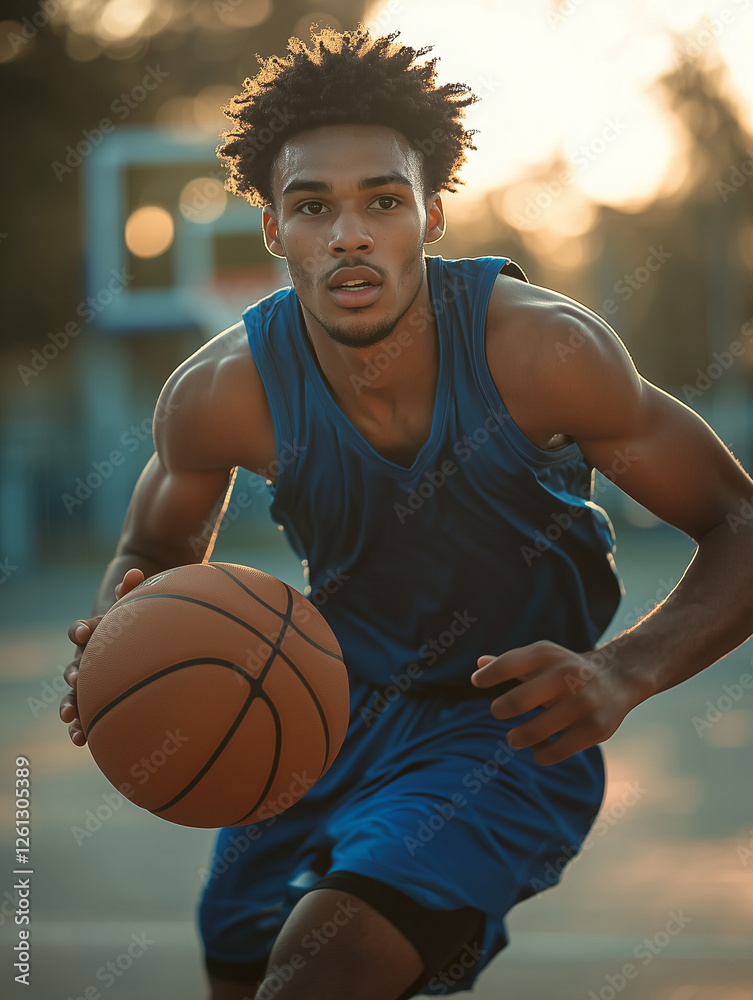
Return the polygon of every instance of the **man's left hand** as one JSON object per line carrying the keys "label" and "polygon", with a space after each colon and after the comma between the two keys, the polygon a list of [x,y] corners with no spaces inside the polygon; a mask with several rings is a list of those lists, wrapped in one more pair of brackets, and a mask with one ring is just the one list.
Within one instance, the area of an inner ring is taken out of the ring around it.
{"label": "man's left hand", "polygon": [[609,647],[581,654],[575,653],[553,642],[544,640],[509,651],[497,657],[486,655],[477,659],[479,669],[471,676],[472,684],[482,689],[516,678],[521,683],[491,702],[491,712],[496,719],[509,719],[541,706],[545,710],[508,733],[508,743],[513,749],[533,748],[536,761],[541,765],[555,764],[580,751],[606,740],[614,733],[630,710],[648,696],[638,692],[635,677],[619,668],[615,649],[608,655]]}

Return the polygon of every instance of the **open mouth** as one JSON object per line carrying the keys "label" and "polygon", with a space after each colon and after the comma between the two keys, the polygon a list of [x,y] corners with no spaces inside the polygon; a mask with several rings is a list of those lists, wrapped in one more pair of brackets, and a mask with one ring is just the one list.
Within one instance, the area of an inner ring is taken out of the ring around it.
{"label": "open mouth", "polygon": [[377,272],[365,267],[357,268],[342,268],[339,274],[335,273],[328,282],[330,293],[339,305],[346,308],[362,308],[371,304],[380,294],[382,285],[380,276]]}
{"label": "open mouth", "polygon": [[357,289],[374,287],[373,283],[364,279],[357,280],[353,280],[345,282],[335,286],[336,288],[353,289]]}

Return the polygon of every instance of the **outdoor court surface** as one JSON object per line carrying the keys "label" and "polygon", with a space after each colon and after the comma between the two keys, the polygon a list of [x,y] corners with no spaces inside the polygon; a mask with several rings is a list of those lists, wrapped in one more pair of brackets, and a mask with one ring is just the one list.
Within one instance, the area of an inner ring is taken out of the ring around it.
{"label": "outdoor court surface", "polygon": [[[742,675],[753,675],[753,647],[749,642],[713,669],[639,707],[605,747],[609,777],[608,796],[597,828],[559,887],[520,906],[509,920],[512,944],[482,976],[473,995],[480,1000],[630,1000],[753,1000],[753,823],[751,765],[753,742],[753,689],[739,686]],[[26,574],[22,567],[1,586],[0,756],[2,780],[0,996],[49,1000],[206,1000],[193,909],[214,834],[170,825],[124,802],[90,836],[74,838],[73,827],[83,827],[88,809],[107,818],[106,798],[114,792],[85,751],[72,747],[56,712],[59,695],[51,696],[70,649],[64,633],[70,620],[88,612],[103,566],[98,564],[65,572],[58,566]],[[662,527],[619,534],[618,564],[628,590],[611,633],[632,623],[677,583],[693,547],[681,534]],[[13,843],[11,776],[16,755],[25,754],[32,763],[32,987],[14,983],[12,945],[19,940],[12,921]],[[281,548],[221,553],[216,558],[247,562],[302,587],[297,560]],[[693,719],[714,723],[698,734]],[[107,962],[114,963],[119,975],[107,974]]]}

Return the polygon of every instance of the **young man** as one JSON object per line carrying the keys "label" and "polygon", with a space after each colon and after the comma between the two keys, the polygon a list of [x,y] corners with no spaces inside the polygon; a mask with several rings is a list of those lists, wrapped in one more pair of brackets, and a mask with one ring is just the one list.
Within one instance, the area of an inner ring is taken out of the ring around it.
{"label": "young man", "polygon": [[[462,85],[436,87],[433,62],[417,65],[420,52],[362,31],[315,36],[312,50],[292,39],[285,59],[270,59],[227,109],[235,124],[218,152],[231,169],[230,189],[261,205],[268,250],[286,259],[293,286],[264,299],[182,365],[164,386],[153,454],[134,491],[115,558],[106,573],[92,618],[70,626],[77,649],[60,712],[76,745],[86,742],[76,716],[75,683],[80,651],[106,609],[144,577],[206,555],[192,546],[239,465],[274,480],[272,512],[307,567],[312,590],[341,644],[352,684],[351,722],[346,742],[330,771],[290,810],[256,827],[220,831],[202,903],[201,922],[213,999],[381,1000],[464,991],[506,942],[505,914],[547,882],[546,872],[577,850],[600,808],[604,778],[600,747],[633,707],[710,665],[750,635],[753,576],[753,529],[736,516],[753,483],[707,425],[692,411],[640,377],[618,337],[596,314],[565,296],[534,285],[506,257],[453,261],[423,255],[445,228],[441,190],[452,190],[471,138],[460,122],[471,97]],[[650,616],[597,651],[593,649],[619,603],[610,523],[590,499],[592,468],[602,470],[642,504],[698,541],[697,553],[678,587]]]}

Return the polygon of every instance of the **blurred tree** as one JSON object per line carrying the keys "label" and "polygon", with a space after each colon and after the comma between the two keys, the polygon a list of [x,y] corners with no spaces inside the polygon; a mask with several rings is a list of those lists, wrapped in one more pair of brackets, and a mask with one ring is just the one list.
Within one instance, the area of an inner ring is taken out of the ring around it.
{"label": "blurred tree", "polygon": [[[446,256],[502,252],[520,261],[534,282],[559,289],[603,315],[624,339],[639,368],[649,379],[683,397],[682,385],[694,385],[714,361],[714,352],[723,355],[734,341],[743,341],[749,353],[730,374],[730,380],[744,380],[752,371],[753,336],[744,336],[741,331],[753,312],[753,139],[740,123],[740,114],[729,95],[731,89],[722,68],[687,58],[658,83],[659,92],[687,133],[688,149],[685,179],[670,196],[660,197],[637,214],[599,205],[588,230],[567,240],[546,226],[547,219],[535,219],[537,226],[511,226],[501,208],[510,196],[511,188],[491,192],[471,216],[454,216],[441,252]],[[539,184],[539,191],[552,190],[566,165],[557,160],[526,177],[521,185]],[[554,197],[554,211],[564,206],[565,196]]]}
{"label": "blurred tree", "polygon": [[[714,359],[714,353],[727,352],[731,343],[740,340],[742,326],[753,314],[752,256],[744,243],[753,226],[753,185],[749,182],[753,167],[753,138],[742,128],[739,112],[728,95],[729,87],[722,68],[686,60],[660,81],[673,111],[686,131],[689,143],[686,179],[678,190],[633,218],[617,213],[603,213],[605,240],[616,249],[632,245],[630,251],[640,256],[639,248],[662,244],[673,256],[670,264],[634,298],[626,338],[641,368],[657,383],[677,389],[685,384],[694,385]],[[619,262],[629,269],[629,259],[622,256]],[[740,376],[747,371],[743,363]]]}

